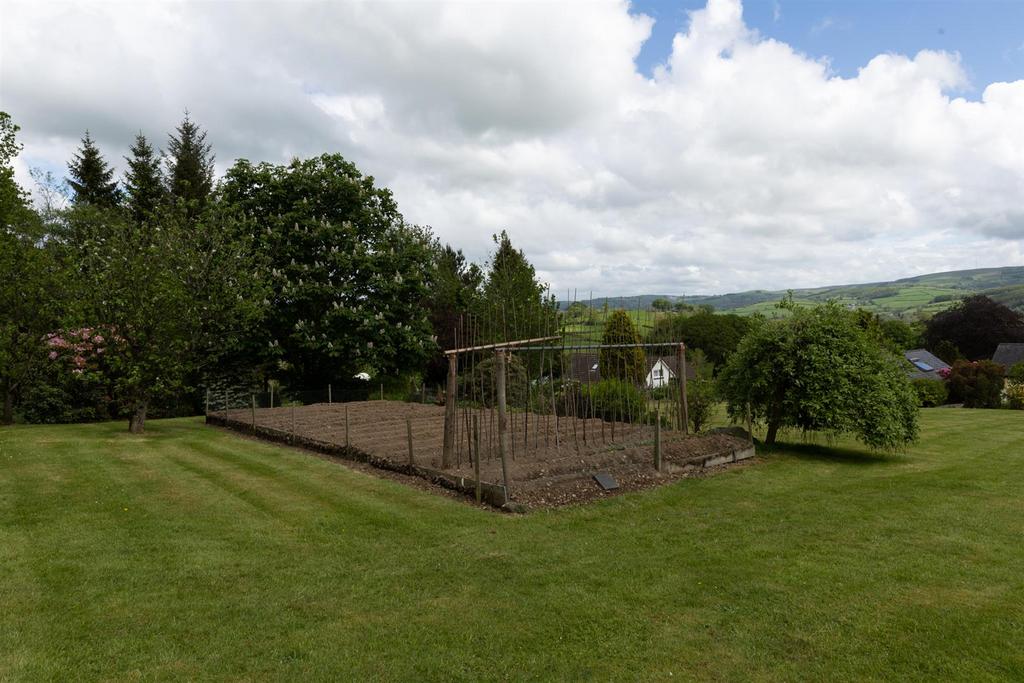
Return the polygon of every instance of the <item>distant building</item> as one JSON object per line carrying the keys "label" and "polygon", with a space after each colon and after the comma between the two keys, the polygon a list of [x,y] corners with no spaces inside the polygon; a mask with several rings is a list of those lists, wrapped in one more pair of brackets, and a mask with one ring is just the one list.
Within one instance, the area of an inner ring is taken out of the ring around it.
{"label": "distant building", "polygon": [[1001,343],[998,346],[991,360],[1003,366],[1007,371],[1017,364],[1024,362],[1024,343]]}
{"label": "distant building", "polygon": [[[645,356],[646,372],[645,384],[647,388],[656,388],[668,385],[677,378],[677,357]],[[583,383],[595,383],[602,380],[598,353],[578,353],[571,356],[570,378],[575,381]],[[687,364],[687,379],[692,380],[696,378],[696,373],[693,365]]]}
{"label": "distant building", "polygon": [[907,371],[911,379],[931,379],[940,380],[944,379],[940,371],[951,369],[949,365],[931,353],[924,349],[914,349],[904,352],[904,356],[910,365]]}

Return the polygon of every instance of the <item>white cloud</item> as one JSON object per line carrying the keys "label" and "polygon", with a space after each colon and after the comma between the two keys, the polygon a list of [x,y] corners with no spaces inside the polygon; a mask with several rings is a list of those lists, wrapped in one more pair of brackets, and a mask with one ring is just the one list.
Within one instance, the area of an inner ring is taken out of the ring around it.
{"label": "white cloud", "polygon": [[638,73],[634,61],[651,28],[651,20],[631,15],[624,0],[581,3],[334,3],[4,4],[0,38],[0,104],[23,126],[24,160],[63,168],[86,127],[116,163],[140,128],[161,145],[186,106],[208,130],[222,170],[236,157],[285,162],[290,156],[339,151],[393,189],[408,220],[431,225],[440,236],[482,260],[493,233],[506,227],[559,293],[568,287],[598,294],[709,292],[875,280],[943,269],[1022,262],[1024,232],[1024,82],[989,84],[978,102],[956,97],[968,84],[957,54],[877,55],[852,78],[838,78],[827,65],[747,28],[736,0],[712,0],[679,28],[670,56],[649,80]]}

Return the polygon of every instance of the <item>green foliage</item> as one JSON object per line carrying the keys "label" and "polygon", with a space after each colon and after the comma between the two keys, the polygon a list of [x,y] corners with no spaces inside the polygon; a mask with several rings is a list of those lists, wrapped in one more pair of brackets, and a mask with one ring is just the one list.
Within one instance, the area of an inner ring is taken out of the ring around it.
{"label": "green foliage", "polygon": [[1004,379],[1004,370],[1002,366],[987,360],[977,361],[968,361],[962,360],[954,363],[947,378],[950,402],[963,404],[965,408],[1000,408]]}
{"label": "green foliage", "polygon": [[698,378],[687,383],[687,414],[694,433],[700,433],[709,422],[714,412],[714,408],[718,403],[718,397],[715,382],[710,378]]}
{"label": "green foliage", "polygon": [[[497,405],[496,358],[494,354],[489,354],[484,360],[474,365],[460,376],[460,396],[469,396],[485,407],[493,407]],[[528,405],[530,391],[526,367],[521,359],[513,354],[506,354],[505,361],[506,383],[506,404],[510,407],[524,408]]]}
{"label": "green foliage", "polygon": [[167,158],[167,191],[179,203],[184,206],[189,217],[193,218],[204,208],[213,188],[214,157],[211,145],[206,142],[206,133],[194,122],[186,111],[185,117],[176,129],[176,133],[168,135]]}
{"label": "green foliage", "polygon": [[920,347],[923,342],[920,330],[901,320],[895,319],[880,320],[881,335],[899,352]]}
{"label": "green foliage", "polygon": [[948,392],[946,384],[941,380],[937,380],[924,378],[912,379],[912,384],[918,396],[920,407],[934,407],[944,405],[948,397]]}
{"label": "green foliage", "polygon": [[929,348],[944,341],[950,341],[968,360],[983,360],[991,357],[1000,342],[1024,342],[1024,316],[984,295],[974,295],[966,298],[949,310],[936,314],[927,322],[924,336]]}
{"label": "green foliage", "polygon": [[56,327],[64,311],[66,278],[51,246],[39,242],[40,220],[30,205],[28,195],[14,180],[13,159],[21,151],[16,139],[18,128],[6,113],[0,112],[0,424],[13,421],[14,403],[29,387],[34,377],[47,362],[43,337]]}
{"label": "green foliage", "polygon": [[651,309],[655,311],[659,311],[663,312],[668,311],[672,309],[672,303],[667,298],[660,297],[653,300],[650,305]]}
{"label": "green foliage", "polygon": [[1007,371],[1006,376],[1008,381],[1024,383],[1024,360],[1014,365]]}
{"label": "green foliage", "polygon": [[470,314],[478,304],[483,275],[478,265],[468,262],[461,251],[435,241],[431,244],[431,268],[428,285],[428,294],[424,299],[423,305],[427,309],[437,346],[428,363],[426,376],[428,381],[434,383],[444,383],[448,368],[447,358],[442,350],[455,348],[469,336]]}
{"label": "green foliage", "polygon": [[[599,356],[601,378],[619,380],[638,385],[644,382],[646,375],[645,355],[640,347],[630,348],[601,348]],[[640,338],[632,319],[625,311],[620,309],[612,312],[606,321],[601,343],[607,345],[640,344]]]}
{"label": "green foliage", "polygon": [[785,427],[795,428],[808,432],[850,433],[870,447],[880,449],[898,449],[913,441],[917,434],[917,396],[909,382],[899,359],[883,350],[857,323],[857,319],[834,302],[811,309],[795,308],[789,318],[762,322],[743,340],[720,374],[720,387],[732,419],[743,421],[749,412],[754,420],[764,420],[768,427],[766,443],[774,443],[779,429]]}
{"label": "green foliage", "polygon": [[648,336],[649,341],[655,343],[682,341],[690,348],[698,348],[704,351],[710,362],[719,367],[723,365],[752,325],[752,318],[731,314],[718,314],[703,310],[693,314],[679,314],[666,316],[657,320],[652,331]]}
{"label": "green foliage", "polygon": [[69,164],[69,184],[74,192],[74,201],[78,204],[90,204],[97,207],[110,208],[115,207],[121,198],[114,175],[114,169],[106,163],[87,130],[81,141],[82,145]]}
{"label": "green foliage", "polygon": [[964,360],[964,357],[954,343],[945,339],[934,344],[930,344],[927,348],[932,353],[941,360],[950,365],[959,360]]}
{"label": "green foliage", "polygon": [[68,259],[76,268],[78,295],[84,305],[82,320],[91,328],[102,330],[108,345],[106,351],[117,397],[130,416],[132,431],[142,431],[150,403],[184,391],[187,376],[219,361],[223,353],[240,341],[262,310],[261,268],[252,254],[251,236],[226,216],[210,213],[197,225],[179,208],[163,206],[148,223],[138,224],[122,212],[84,205],[73,208],[66,216],[76,240],[66,246]]}
{"label": "green foliage", "polygon": [[294,386],[321,386],[331,381],[340,383],[361,370],[372,370],[376,374],[395,374],[421,368],[436,347],[423,301],[428,296],[427,281],[432,269],[431,243],[427,231],[404,223],[390,191],[381,187],[338,154],[295,160],[286,166],[240,160],[228,171],[221,190],[225,206],[260,230],[258,247],[269,265],[269,308],[262,337],[268,371]]}
{"label": "green foliage", "polygon": [[506,341],[545,336],[553,333],[556,310],[555,297],[545,296],[546,286],[537,279],[535,269],[526,258],[522,250],[514,248],[506,231],[502,231],[499,235],[491,236],[497,248],[488,263],[487,275],[483,285],[478,314],[481,321],[493,321],[491,328],[481,330],[480,339],[487,341]]}
{"label": "green foliage", "polygon": [[1006,406],[1011,409],[1016,410],[1024,410],[1024,382],[1018,381],[1013,382],[1009,382],[1004,389],[1004,397],[1006,401]]}
{"label": "green foliage", "polygon": [[643,393],[635,384],[617,379],[603,379],[602,381],[587,385],[583,385],[580,389],[581,393],[585,400],[590,402],[593,414],[607,421],[619,421],[640,422],[645,418],[647,411],[646,400]]}
{"label": "green foliage", "polygon": [[127,165],[123,183],[126,207],[132,219],[139,223],[148,220],[163,200],[165,193],[160,158],[143,134],[139,133],[130,149],[131,156],[125,158]]}

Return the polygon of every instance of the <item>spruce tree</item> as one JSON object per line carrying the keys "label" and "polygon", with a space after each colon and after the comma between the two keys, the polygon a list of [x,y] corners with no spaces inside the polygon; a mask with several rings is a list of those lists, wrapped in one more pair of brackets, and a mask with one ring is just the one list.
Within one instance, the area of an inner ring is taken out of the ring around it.
{"label": "spruce tree", "polygon": [[176,130],[176,134],[169,134],[167,157],[167,176],[168,190],[174,199],[188,206],[188,213],[193,216],[205,205],[213,186],[214,157],[211,145],[206,142],[206,132],[201,130],[186,111],[185,117]]}
{"label": "spruce tree", "polygon": [[68,165],[70,176],[69,183],[74,192],[74,203],[79,204],[89,204],[99,207],[114,207],[119,203],[120,195],[114,175],[114,169],[107,164],[87,130],[82,140],[82,146]]}
{"label": "spruce tree", "polygon": [[155,150],[141,132],[136,135],[134,145],[130,148],[131,156],[125,158],[127,165],[123,183],[128,211],[136,222],[141,222],[148,219],[161,202],[164,196],[163,180],[160,160]]}

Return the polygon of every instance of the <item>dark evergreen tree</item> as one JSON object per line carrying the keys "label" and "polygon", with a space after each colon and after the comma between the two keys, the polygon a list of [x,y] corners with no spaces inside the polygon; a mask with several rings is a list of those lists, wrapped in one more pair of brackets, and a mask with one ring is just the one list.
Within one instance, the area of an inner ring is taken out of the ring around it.
{"label": "dark evergreen tree", "polygon": [[186,111],[185,117],[176,130],[176,134],[169,134],[167,153],[167,179],[168,191],[175,200],[186,205],[189,216],[195,216],[201,211],[211,192],[213,184],[214,157],[211,145],[206,142],[206,133],[194,122]]}
{"label": "dark evergreen tree", "polygon": [[142,222],[152,215],[161,202],[165,194],[160,160],[156,151],[141,132],[136,135],[134,145],[130,148],[131,156],[125,158],[128,167],[126,171],[123,183],[127,206],[130,214],[136,222]]}
{"label": "dark evergreen tree", "polygon": [[103,208],[116,206],[120,198],[120,194],[114,175],[114,169],[106,163],[87,130],[82,140],[82,146],[68,165],[70,177],[68,182],[74,192],[74,203],[79,204],[89,204]]}
{"label": "dark evergreen tree", "polygon": [[481,319],[491,322],[493,329],[482,332],[491,341],[503,341],[536,337],[554,333],[554,320],[556,309],[554,297],[545,295],[546,286],[537,279],[535,269],[526,258],[522,250],[514,248],[506,231],[492,237],[498,249],[490,260],[488,275],[482,290]]}
{"label": "dark evergreen tree", "polygon": [[447,357],[440,350],[453,348],[458,344],[457,333],[461,326],[463,334],[469,334],[472,325],[469,316],[477,302],[484,275],[478,265],[468,262],[461,250],[435,242],[433,246],[433,262],[428,284],[429,294],[423,305],[428,311],[438,348],[428,363],[427,380],[434,383],[444,382],[448,369]]}
{"label": "dark evergreen tree", "polygon": [[997,346],[1004,342],[1024,342],[1024,316],[984,295],[975,295],[966,298],[950,309],[937,314],[927,322],[924,335],[927,347],[949,363],[948,358],[936,352],[942,342],[947,341],[954,345],[968,360],[982,360],[991,358]]}

